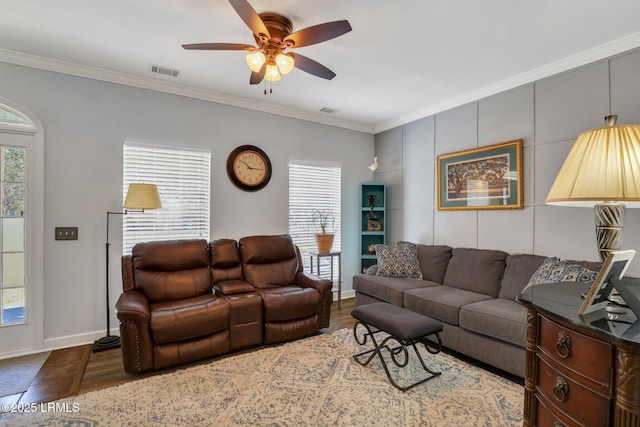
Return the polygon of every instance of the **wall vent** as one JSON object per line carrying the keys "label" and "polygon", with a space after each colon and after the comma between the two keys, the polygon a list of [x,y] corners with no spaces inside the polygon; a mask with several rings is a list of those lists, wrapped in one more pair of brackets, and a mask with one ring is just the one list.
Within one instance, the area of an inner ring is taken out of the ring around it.
{"label": "wall vent", "polygon": [[170,68],[152,64],[150,64],[150,70],[152,73],[156,73],[174,77],[178,77],[179,73],[179,70],[172,69]]}
{"label": "wall vent", "polygon": [[332,108],[326,107],[324,107],[320,109],[321,112],[329,114],[334,114],[337,110]]}

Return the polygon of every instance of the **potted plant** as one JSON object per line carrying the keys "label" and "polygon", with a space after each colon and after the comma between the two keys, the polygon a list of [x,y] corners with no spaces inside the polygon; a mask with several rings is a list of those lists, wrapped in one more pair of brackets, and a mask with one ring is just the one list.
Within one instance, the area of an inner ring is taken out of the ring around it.
{"label": "potted plant", "polygon": [[312,221],[316,229],[319,227],[321,232],[315,234],[317,245],[318,253],[330,253],[335,235],[331,232],[334,222],[334,218],[331,212],[327,211],[315,210],[312,216]]}

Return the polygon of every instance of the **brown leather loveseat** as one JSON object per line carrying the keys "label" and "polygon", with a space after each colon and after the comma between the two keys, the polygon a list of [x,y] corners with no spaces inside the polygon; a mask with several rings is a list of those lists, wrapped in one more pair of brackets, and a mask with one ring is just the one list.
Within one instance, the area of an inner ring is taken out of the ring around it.
{"label": "brown leather loveseat", "polygon": [[140,243],[134,247],[131,255],[122,256],[123,292],[115,306],[120,325],[123,359],[126,372],[135,373],[167,367],[221,354],[240,348],[301,338],[329,326],[330,308],[332,297],[330,281],[304,272],[300,252],[288,235],[243,237],[239,241],[223,239],[208,243],[204,240],[183,240]]}

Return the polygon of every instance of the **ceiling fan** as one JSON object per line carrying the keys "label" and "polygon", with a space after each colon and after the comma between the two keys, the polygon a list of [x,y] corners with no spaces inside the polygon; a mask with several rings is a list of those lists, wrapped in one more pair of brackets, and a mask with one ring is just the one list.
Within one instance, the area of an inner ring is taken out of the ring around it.
{"label": "ceiling fan", "polygon": [[318,77],[330,80],[334,78],[336,74],[325,66],[305,56],[287,50],[320,43],[337,37],[349,32],[352,28],[347,20],[329,22],[309,27],[292,33],[292,22],[284,16],[274,13],[266,13],[258,14],[246,0],[229,0],[230,4],[253,33],[257,46],[233,43],[208,43],[186,44],[182,45],[183,49],[198,50],[244,50],[249,52],[246,57],[247,62],[252,71],[249,84],[258,84],[264,80],[271,81],[279,80],[281,74],[287,74],[295,67]]}

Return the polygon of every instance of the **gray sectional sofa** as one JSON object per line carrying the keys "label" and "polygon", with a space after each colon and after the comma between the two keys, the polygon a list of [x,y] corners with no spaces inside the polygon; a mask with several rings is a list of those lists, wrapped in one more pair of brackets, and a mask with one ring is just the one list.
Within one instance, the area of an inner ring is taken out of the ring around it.
{"label": "gray sectional sofa", "polygon": [[[528,254],[509,254],[504,251],[466,248],[452,248],[448,246],[415,244],[417,259],[422,279],[377,276],[378,265],[373,266],[364,274],[355,275],[353,279],[356,306],[383,301],[423,314],[441,321],[444,327],[441,337],[445,347],[520,377],[525,376],[526,309],[515,299],[548,257]],[[571,262],[596,272],[601,265],[596,262]]]}

